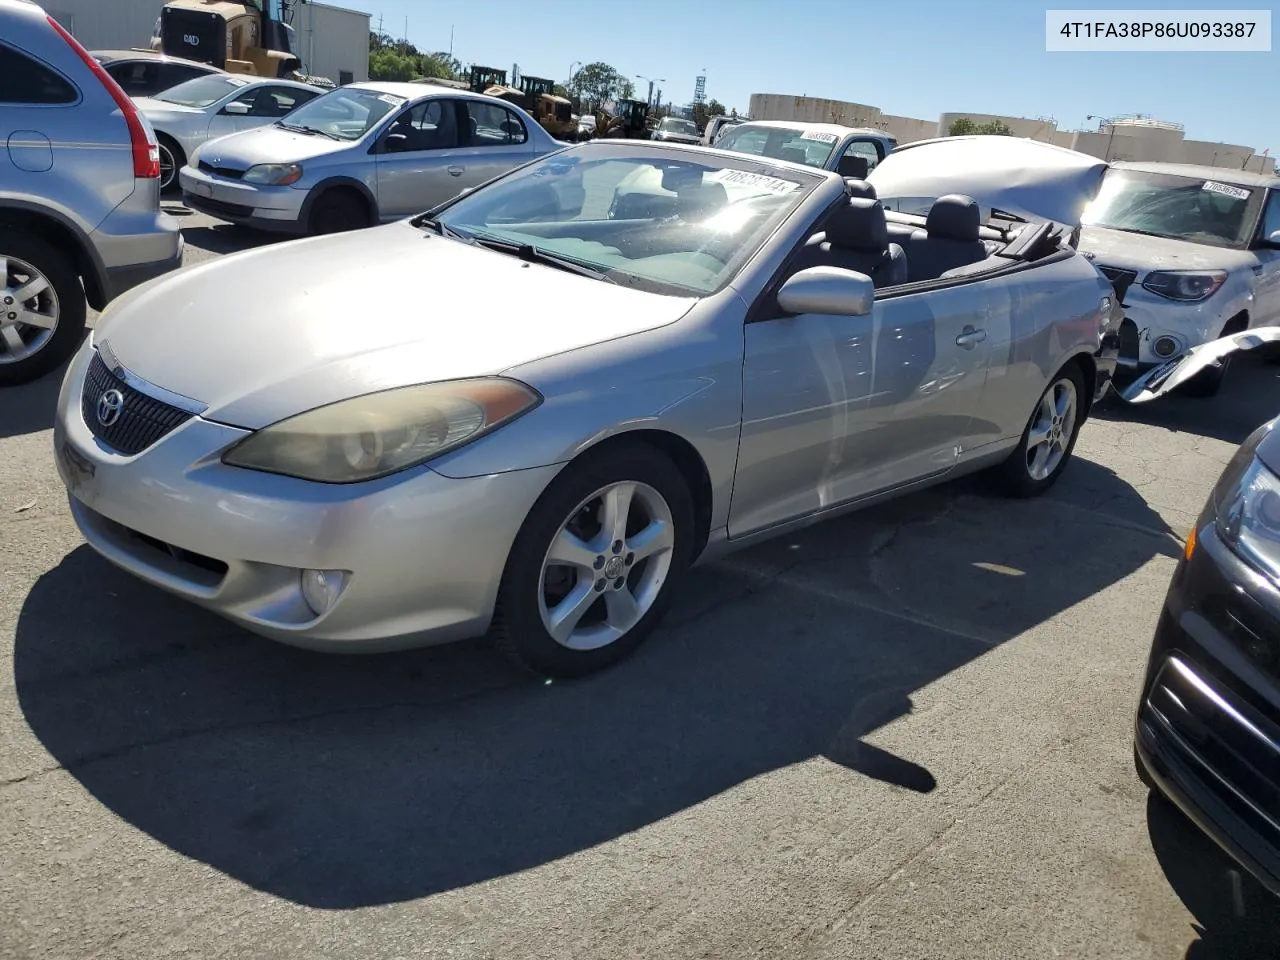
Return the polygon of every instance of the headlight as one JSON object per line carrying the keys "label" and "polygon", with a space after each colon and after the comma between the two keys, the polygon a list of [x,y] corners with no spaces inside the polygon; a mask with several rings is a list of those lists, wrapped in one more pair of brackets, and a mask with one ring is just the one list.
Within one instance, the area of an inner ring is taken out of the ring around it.
{"label": "headlight", "polygon": [[1217,504],[1216,528],[1221,539],[1246,561],[1273,579],[1280,581],[1280,479],[1255,457],[1232,487],[1226,491]]}
{"label": "headlight", "polygon": [[1160,296],[1170,299],[1184,301],[1197,301],[1205,299],[1218,290],[1227,278],[1227,271],[1157,271],[1148,274],[1141,284],[1144,288]]}
{"label": "headlight", "polygon": [[303,176],[303,167],[298,164],[259,164],[249,168],[241,178],[243,182],[270,185],[290,185],[297,182]]}
{"label": "headlight", "polygon": [[257,431],[228,450],[222,458],[225,464],[325,483],[351,483],[374,479],[420,464],[475,439],[522,415],[542,401],[540,395],[522,383],[502,378],[481,378],[398,388],[334,403],[287,419]]}

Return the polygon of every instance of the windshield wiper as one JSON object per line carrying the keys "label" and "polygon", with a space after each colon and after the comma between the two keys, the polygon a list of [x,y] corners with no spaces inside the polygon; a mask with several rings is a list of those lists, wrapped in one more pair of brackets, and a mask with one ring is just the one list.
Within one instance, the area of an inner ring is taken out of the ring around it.
{"label": "windshield wiper", "polygon": [[420,217],[413,221],[413,225],[422,228],[432,228],[441,236],[475,245],[477,241],[472,237],[457,230],[438,220],[427,217]]}
{"label": "windshield wiper", "polygon": [[324,136],[330,139],[337,141],[343,139],[331,133],[318,128],[306,125],[287,123],[283,121],[277,121],[276,125],[288,130]]}
{"label": "windshield wiper", "polygon": [[528,262],[536,262],[569,272],[610,283],[617,284],[616,280],[606,274],[605,268],[589,264],[548,251],[530,244],[514,242],[490,237],[472,236],[472,242],[500,252],[511,253]]}

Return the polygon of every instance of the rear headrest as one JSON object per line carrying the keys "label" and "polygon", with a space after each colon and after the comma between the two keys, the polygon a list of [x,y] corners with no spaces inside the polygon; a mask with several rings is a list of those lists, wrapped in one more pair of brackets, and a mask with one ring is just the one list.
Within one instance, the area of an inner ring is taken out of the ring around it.
{"label": "rear headrest", "polygon": [[838,211],[827,224],[825,232],[827,242],[840,248],[865,251],[885,251],[888,247],[888,234],[884,211],[878,200],[854,198]]}
{"label": "rear headrest", "polygon": [[978,241],[981,222],[980,210],[975,200],[963,195],[952,194],[940,197],[934,202],[927,216],[925,228],[930,237],[963,241]]}
{"label": "rear headrest", "polygon": [[877,194],[874,186],[864,179],[850,178],[845,178],[845,191],[849,196],[854,198],[877,199]]}
{"label": "rear headrest", "polygon": [[779,150],[778,159],[799,164],[805,164],[807,161],[807,154],[805,150],[797,147],[784,147]]}
{"label": "rear headrest", "polygon": [[682,187],[677,191],[677,209],[680,216],[686,218],[708,215],[729,203],[727,192],[724,184],[714,181]]}

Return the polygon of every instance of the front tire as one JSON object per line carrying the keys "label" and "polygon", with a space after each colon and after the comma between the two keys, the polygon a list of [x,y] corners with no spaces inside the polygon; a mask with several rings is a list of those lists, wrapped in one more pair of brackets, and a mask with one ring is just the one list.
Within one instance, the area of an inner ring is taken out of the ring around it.
{"label": "front tire", "polygon": [[308,220],[309,233],[314,234],[328,234],[352,231],[370,226],[369,212],[362,198],[350,190],[329,190],[315,201]]}
{"label": "front tire", "polygon": [[502,580],[492,634],[498,646],[538,675],[566,678],[584,675],[610,666],[636,649],[656,626],[669,605],[672,590],[689,566],[693,547],[694,507],[688,485],[678,469],[665,455],[645,444],[589,456],[567,468],[545,491],[530,512],[512,548]]}
{"label": "front tire", "polygon": [[1076,363],[1069,363],[1054,376],[1033,410],[1018,446],[1006,460],[996,468],[995,476],[1003,492],[1010,496],[1024,498],[1041,495],[1054,484],[1070,460],[1085,415],[1086,395],[1083,375]]}
{"label": "front tire", "polygon": [[159,151],[160,173],[160,190],[162,196],[178,191],[178,172],[186,163],[185,153],[179,145],[171,138],[165,135],[157,136]]}
{"label": "front tire", "polygon": [[20,231],[0,229],[0,386],[11,386],[33,381],[55,369],[75,351],[85,328],[86,307],[85,296],[77,271],[66,256],[41,239]]}

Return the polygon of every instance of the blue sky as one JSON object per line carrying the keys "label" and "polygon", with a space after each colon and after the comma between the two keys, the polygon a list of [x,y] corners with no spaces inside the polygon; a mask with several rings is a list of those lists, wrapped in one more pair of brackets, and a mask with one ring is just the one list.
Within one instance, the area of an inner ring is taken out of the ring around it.
{"label": "blue sky", "polygon": [[[1187,138],[1248,145],[1280,155],[1280,41],[1267,53],[1046,53],[1045,9],[1168,9],[1177,3],[1035,2],[1031,0],[811,0],[766,3],[761,0],[561,0],[539,4],[523,0],[470,0],[461,4],[417,0],[331,0],[371,12],[375,30],[381,14],[386,31],[399,38],[408,16],[408,38],[422,50],[448,49],[452,24],[454,54],[465,63],[479,62],[508,69],[514,61],[527,73],[565,80],[572,62],[603,60],[624,73],[663,79],[664,98],[684,103],[692,97],[696,75],[705,67],[708,95],[745,113],[751,92],[821,96],[872,104],[887,113],[933,119],[948,111],[1055,117],[1060,129],[1096,128],[1086,115],[1142,114],[1185,124]],[[1275,1],[1243,0],[1225,4],[1183,2],[1183,8],[1212,9],[1269,8]]]}

